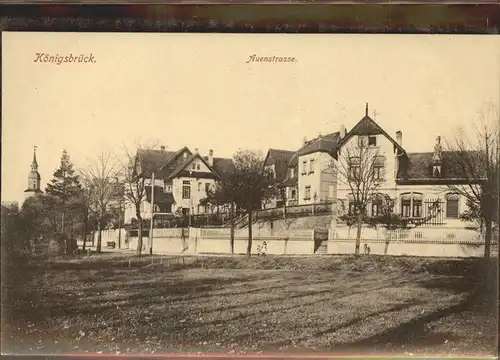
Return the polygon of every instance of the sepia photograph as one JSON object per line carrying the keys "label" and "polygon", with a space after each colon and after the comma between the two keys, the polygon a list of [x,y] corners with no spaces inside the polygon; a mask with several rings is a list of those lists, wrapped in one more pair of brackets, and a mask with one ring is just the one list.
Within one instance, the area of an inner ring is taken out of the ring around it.
{"label": "sepia photograph", "polygon": [[1,175],[2,351],[3,355],[86,355],[231,356],[360,357],[452,357],[498,358],[498,260],[500,77],[500,36],[494,35],[287,34],[2,32],[2,171]]}

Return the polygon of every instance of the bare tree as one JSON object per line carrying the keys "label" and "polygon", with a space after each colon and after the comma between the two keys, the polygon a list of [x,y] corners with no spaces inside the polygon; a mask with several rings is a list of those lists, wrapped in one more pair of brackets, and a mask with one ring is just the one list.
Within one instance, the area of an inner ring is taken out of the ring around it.
{"label": "bare tree", "polygon": [[95,214],[97,221],[97,225],[98,237],[96,249],[97,253],[101,251],[102,227],[102,223],[110,204],[114,199],[116,195],[116,184],[115,180],[118,175],[118,166],[112,160],[113,158],[109,152],[103,152],[94,161],[90,161],[87,169],[82,171],[82,176],[85,186],[88,190],[89,199],[89,208],[91,212]]}
{"label": "bare tree", "polygon": [[350,214],[356,216],[357,231],[355,251],[355,255],[359,255],[361,234],[363,221],[366,215],[367,208],[372,198],[377,192],[383,181],[382,167],[384,159],[379,153],[377,149],[366,146],[357,146],[353,144],[348,144],[336,153],[336,158],[332,163],[332,167],[335,169],[338,181],[346,185],[348,188],[352,197],[352,206],[349,210]]}
{"label": "bare tree", "polygon": [[138,145],[136,148],[132,150],[124,147],[125,155],[125,159],[121,163],[121,173],[124,184],[124,194],[125,200],[131,204],[134,208],[137,220],[138,220],[138,243],[136,251],[139,257],[141,254],[143,243],[142,233],[143,231],[143,220],[141,212],[141,205],[146,201],[148,188],[151,185],[147,176],[143,173],[154,165],[151,161],[151,157],[148,150]]}
{"label": "bare tree", "polygon": [[460,184],[448,185],[449,190],[466,198],[469,209],[461,217],[465,220],[477,220],[480,224],[480,230],[485,234],[485,248],[484,255],[487,259],[490,255],[493,224],[498,223],[499,179],[499,108],[489,101],[479,112],[478,120],[473,125],[475,131],[471,135],[464,128],[458,128],[455,138],[447,144],[448,149],[452,154],[449,165],[459,170],[466,182]]}
{"label": "bare tree", "polygon": [[234,154],[233,159],[234,169],[223,176],[220,182],[218,183],[213,195],[208,197],[212,197],[217,204],[230,204],[231,208],[231,239],[234,238],[234,225],[233,210],[244,212],[248,218],[248,233],[247,256],[251,256],[252,246],[252,237],[253,213],[257,210],[261,209],[262,203],[268,199],[274,197],[276,193],[276,189],[267,173],[262,171],[264,158],[260,151],[248,150],[239,150]]}
{"label": "bare tree", "polygon": [[86,247],[87,234],[89,229],[89,222],[91,218],[91,203],[94,198],[94,193],[93,195],[94,188],[91,183],[83,179],[84,180],[81,187],[78,201],[78,205],[81,210],[81,218],[83,225],[83,245],[82,250],[85,251]]}

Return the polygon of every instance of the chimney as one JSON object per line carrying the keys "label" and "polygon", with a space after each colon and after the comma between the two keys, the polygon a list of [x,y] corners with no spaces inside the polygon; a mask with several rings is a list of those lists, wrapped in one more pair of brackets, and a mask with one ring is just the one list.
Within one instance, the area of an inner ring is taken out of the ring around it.
{"label": "chimney", "polygon": [[305,146],[307,141],[307,137],[305,135],[303,138],[303,144],[301,145]]}
{"label": "chimney", "polygon": [[197,148],[194,149],[194,154],[198,154],[199,153],[199,149]]}
{"label": "chimney", "polygon": [[161,151],[165,151],[165,146],[161,145],[163,146],[160,147]]}
{"label": "chimney", "polygon": [[340,126],[339,134],[341,139],[343,139],[345,137],[346,133],[346,129],[344,125],[343,124],[341,125]]}
{"label": "chimney", "polygon": [[402,133],[401,131],[397,131],[396,134],[396,141],[401,147],[402,145]]}
{"label": "chimney", "polygon": [[365,108],[365,116],[368,116],[368,103],[366,103]]}
{"label": "chimney", "polygon": [[207,159],[208,164],[211,166],[213,166],[213,155],[214,153],[213,149],[210,149],[209,152]]}

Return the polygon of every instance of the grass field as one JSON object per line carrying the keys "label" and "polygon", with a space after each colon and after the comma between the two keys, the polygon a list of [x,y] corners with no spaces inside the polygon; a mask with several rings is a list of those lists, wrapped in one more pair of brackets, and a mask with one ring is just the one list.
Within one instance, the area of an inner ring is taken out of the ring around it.
{"label": "grass field", "polygon": [[492,354],[496,352],[496,314],[487,299],[497,297],[479,292],[481,269],[477,260],[450,260],[379,257],[252,257],[219,257],[189,258],[158,257],[153,260],[107,254],[86,258],[53,261],[31,266],[21,274],[13,287],[4,289],[2,312],[2,343],[4,353],[56,353],[67,352],[138,353],[193,352],[241,353],[272,352],[325,352],[332,353],[371,352],[473,354]]}

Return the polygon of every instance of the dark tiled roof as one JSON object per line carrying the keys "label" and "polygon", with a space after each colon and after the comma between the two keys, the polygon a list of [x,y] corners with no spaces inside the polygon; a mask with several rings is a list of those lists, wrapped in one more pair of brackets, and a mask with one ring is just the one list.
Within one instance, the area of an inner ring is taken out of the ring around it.
{"label": "dark tiled roof", "polygon": [[274,165],[275,167],[276,180],[280,182],[286,179],[288,169],[288,165],[291,159],[295,153],[295,151],[286,150],[278,149],[269,149],[266,158],[265,162],[265,166],[270,165]]}
{"label": "dark tiled roof", "polygon": [[[159,186],[155,186],[154,189],[154,204],[159,206],[162,211],[166,208],[170,208],[171,205],[175,203],[175,201],[172,193],[168,193],[164,192],[163,188]],[[146,199],[150,204],[151,200],[151,187],[147,185],[146,190]]]}
{"label": "dark tiled roof", "polygon": [[232,159],[228,158],[214,158],[213,161],[213,167],[217,174],[221,177],[222,177],[226,174],[232,172],[234,169],[234,165]]}
{"label": "dark tiled roof", "polygon": [[[167,163],[162,166],[158,174],[158,178],[165,178],[163,179],[169,178],[170,175],[180,167],[182,167],[188,160],[192,153],[187,147],[183,147],[174,153]],[[180,156],[183,154],[187,152],[189,156],[185,158]]]}
{"label": "dark tiled roof", "polygon": [[297,177],[293,178],[289,178],[289,177],[279,185],[287,187],[296,186],[298,182],[298,181]]}
{"label": "dark tiled roof", "polygon": [[[340,141],[340,132],[335,132],[328,134],[319,136],[313,139],[306,142],[300,149],[293,153],[288,162],[288,168],[292,167],[297,167],[298,163],[298,157],[316,152],[325,152],[330,153],[336,149]],[[289,178],[290,174],[287,168],[286,173],[284,177],[285,179],[282,183],[283,186],[295,186],[297,183],[297,168],[295,174],[295,178]]]}
{"label": "dark tiled roof", "polygon": [[201,156],[200,155],[195,153],[189,156],[176,167],[168,176],[169,179],[175,178],[190,162],[196,158],[201,158]]}
{"label": "dark tiled roof", "polygon": [[150,178],[152,172],[156,172],[172,160],[176,152],[165,150],[142,149],[138,149],[136,157],[139,162],[140,162],[143,175]]}
{"label": "dark tiled roof", "polygon": [[231,170],[233,164],[231,159],[219,158],[213,158],[213,167],[208,162],[208,157],[203,157],[199,154],[192,154],[175,169],[168,177],[171,179],[175,177],[180,175],[185,169],[186,165],[190,163],[193,159],[197,157],[201,159],[210,170],[217,176],[221,176]]}
{"label": "dark tiled roof", "polygon": [[27,193],[31,192],[39,194],[43,193],[43,191],[38,189],[27,189],[23,192]]}
{"label": "dark tiled roof", "polygon": [[[432,175],[432,162],[433,152],[423,152],[421,153],[407,153],[407,157],[401,157],[399,170],[398,171],[398,178],[408,180],[427,179],[434,178]],[[460,166],[456,165],[461,162],[461,156],[459,152],[453,151],[445,151],[442,153],[441,174],[440,179],[456,179],[465,178],[465,176],[462,172]],[[468,155],[473,155],[473,152],[469,152]]]}
{"label": "dark tiled roof", "polygon": [[312,140],[307,142],[305,146],[298,150],[297,155],[298,157],[301,156],[316,152],[330,152],[336,148],[339,142],[340,138],[340,132],[335,132],[330,134],[319,136]]}
{"label": "dark tiled roof", "polygon": [[299,157],[305,155],[315,152],[331,152],[335,150],[340,140],[340,132],[335,132],[325,135],[319,136],[313,139],[308,141],[297,151],[294,154],[290,159],[289,163],[289,167],[297,166]]}

